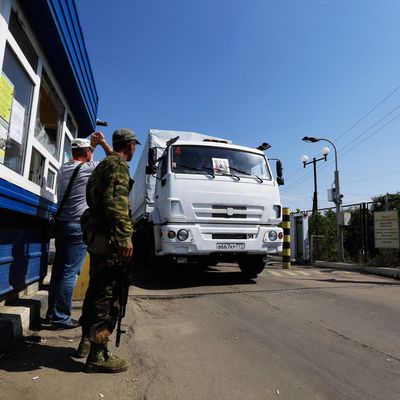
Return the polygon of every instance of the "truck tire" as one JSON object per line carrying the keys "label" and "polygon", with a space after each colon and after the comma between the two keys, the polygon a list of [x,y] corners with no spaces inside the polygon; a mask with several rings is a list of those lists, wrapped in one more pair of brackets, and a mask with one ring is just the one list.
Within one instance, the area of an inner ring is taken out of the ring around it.
{"label": "truck tire", "polygon": [[263,271],[265,266],[264,256],[253,256],[250,255],[243,257],[238,260],[238,264],[241,271],[245,276],[250,277],[255,277]]}

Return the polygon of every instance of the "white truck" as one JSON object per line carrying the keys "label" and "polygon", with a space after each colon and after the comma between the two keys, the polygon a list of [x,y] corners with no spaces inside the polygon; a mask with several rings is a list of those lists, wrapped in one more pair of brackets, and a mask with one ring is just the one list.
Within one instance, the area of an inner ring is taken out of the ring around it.
{"label": "white truck", "polygon": [[153,264],[162,265],[169,262],[186,263],[197,262],[206,265],[214,265],[223,261],[237,262],[242,272],[249,276],[256,276],[264,269],[267,254],[276,254],[282,250],[283,232],[279,225],[283,216],[278,185],[283,183],[281,163],[277,161],[277,180],[273,176],[267,158],[262,150],[235,145],[230,141],[192,132],[156,130],[150,130],[134,175],[134,185],[130,200],[135,230],[136,250],[141,257]]}

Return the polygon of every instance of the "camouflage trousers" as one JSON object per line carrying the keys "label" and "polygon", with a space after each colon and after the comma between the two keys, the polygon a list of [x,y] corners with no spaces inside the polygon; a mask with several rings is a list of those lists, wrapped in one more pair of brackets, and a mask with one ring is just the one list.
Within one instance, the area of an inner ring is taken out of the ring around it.
{"label": "camouflage trousers", "polygon": [[121,278],[121,268],[118,262],[115,254],[101,255],[90,252],[90,276],[89,285],[84,300],[81,319],[80,319],[83,335],[88,337],[91,342],[98,344],[106,344],[116,325],[119,310],[118,293],[118,288]]}

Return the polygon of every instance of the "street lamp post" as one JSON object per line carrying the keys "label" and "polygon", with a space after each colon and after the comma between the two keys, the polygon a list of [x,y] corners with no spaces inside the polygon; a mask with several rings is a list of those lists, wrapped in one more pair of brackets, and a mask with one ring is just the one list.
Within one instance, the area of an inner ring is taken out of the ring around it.
{"label": "street lamp post", "polygon": [[327,160],[327,156],[329,153],[329,149],[328,147],[324,147],[321,151],[324,157],[317,159],[314,157],[312,161],[308,161],[309,157],[307,155],[303,155],[300,160],[303,164],[303,165],[305,169],[308,164],[313,164],[314,188],[313,205],[313,207],[312,214],[315,215],[317,213],[318,209],[318,199],[317,182],[316,163],[323,160],[325,161]]}
{"label": "street lamp post", "polygon": [[342,213],[342,206],[341,208],[342,200],[342,196],[340,192],[339,175],[337,156],[337,149],[335,145],[331,140],[325,138],[307,137],[307,136],[302,139],[304,142],[315,143],[321,141],[325,141],[329,143],[333,146],[335,153],[335,162],[334,183],[335,185],[334,200],[336,207],[336,223],[337,239],[338,255],[339,261],[344,261],[344,257],[343,234],[341,217]]}

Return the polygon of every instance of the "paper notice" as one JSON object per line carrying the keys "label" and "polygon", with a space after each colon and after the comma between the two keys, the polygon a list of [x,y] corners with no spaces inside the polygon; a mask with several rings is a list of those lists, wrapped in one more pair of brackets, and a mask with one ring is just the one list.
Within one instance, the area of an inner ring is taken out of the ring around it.
{"label": "paper notice", "polygon": [[212,158],[213,167],[215,175],[216,174],[230,174],[229,162],[228,159],[216,158]]}
{"label": "paper notice", "polygon": [[13,98],[14,88],[11,82],[7,78],[4,74],[0,76],[0,116],[6,123],[10,123],[10,117],[12,102]]}
{"label": "paper notice", "polygon": [[7,129],[3,126],[2,126],[0,122],[0,163],[2,164],[4,163],[6,146],[7,141],[7,137],[8,133]]}
{"label": "paper notice", "polygon": [[16,99],[13,99],[10,126],[9,137],[17,142],[17,143],[22,144],[23,134],[24,129],[25,109]]}

